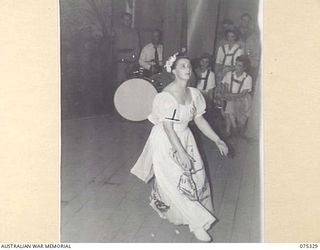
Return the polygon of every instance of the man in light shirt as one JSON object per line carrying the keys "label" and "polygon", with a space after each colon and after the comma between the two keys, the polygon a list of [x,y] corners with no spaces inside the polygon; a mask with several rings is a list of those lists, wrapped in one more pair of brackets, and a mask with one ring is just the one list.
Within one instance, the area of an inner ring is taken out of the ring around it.
{"label": "man in light shirt", "polygon": [[139,62],[140,66],[151,73],[151,74],[155,74],[161,71],[162,67],[163,51],[163,46],[160,42],[161,38],[161,32],[158,30],[154,30],[152,33],[152,42],[146,45],[142,50],[140,55]]}
{"label": "man in light shirt", "polygon": [[212,108],[213,104],[214,91],[216,86],[215,77],[215,75],[211,69],[212,61],[212,56],[208,53],[204,53],[197,59],[198,63],[195,64],[197,65],[193,71],[193,73],[190,80],[190,86],[192,86],[200,90],[202,94],[206,101],[206,104],[208,109]]}
{"label": "man in light shirt", "polygon": [[227,30],[225,33],[226,39],[226,43],[222,46],[219,47],[216,59],[216,70],[217,80],[219,84],[220,82],[226,73],[234,70],[236,62],[236,58],[240,56],[244,53],[238,41],[239,39],[239,35],[237,31],[235,30]]}
{"label": "man in light shirt", "polygon": [[216,85],[215,82],[215,75],[213,71],[211,71],[211,62],[210,64],[211,59],[211,55],[207,53],[204,53],[200,58],[199,65],[195,70],[194,72],[196,80],[196,86],[202,93],[204,95],[208,106],[209,104],[209,107],[213,100],[213,92]]}
{"label": "man in light shirt", "polygon": [[234,135],[238,133],[243,134],[246,128],[245,126],[251,112],[252,96],[251,98],[252,86],[252,77],[246,72],[250,67],[250,62],[249,58],[245,55],[240,55],[236,60],[235,70],[227,73],[222,80],[222,84],[224,84],[227,90],[224,94],[224,98],[226,101],[226,105],[223,111],[223,115],[226,120],[226,133],[228,136],[232,134],[233,131]]}

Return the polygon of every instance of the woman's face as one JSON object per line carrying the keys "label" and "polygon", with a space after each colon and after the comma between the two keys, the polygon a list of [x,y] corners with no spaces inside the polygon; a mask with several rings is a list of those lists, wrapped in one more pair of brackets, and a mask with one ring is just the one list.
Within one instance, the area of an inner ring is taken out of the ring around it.
{"label": "woman's face", "polygon": [[192,69],[191,65],[190,60],[186,58],[181,58],[183,59],[178,59],[177,63],[176,61],[176,66],[174,70],[172,71],[176,78],[183,80],[189,80],[191,76]]}
{"label": "woman's face", "polygon": [[232,32],[228,32],[226,36],[227,41],[230,43],[235,43],[236,39],[236,35]]}

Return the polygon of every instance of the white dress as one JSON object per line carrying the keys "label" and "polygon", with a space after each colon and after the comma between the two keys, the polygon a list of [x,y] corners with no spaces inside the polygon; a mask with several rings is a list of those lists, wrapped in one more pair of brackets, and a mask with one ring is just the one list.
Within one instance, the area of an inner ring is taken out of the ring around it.
{"label": "white dress", "polygon": [[[154,125],[143,151],[131,172],[144,181],[147,182],[155,175],[155,180],[150,199],[150,205],[157,211],[161,218],[167,219],[176,225],[185,224],[189,225],[190,231],[200,228],[208,230],[213,222],[216,220],[213,214],[211,195],[208,181],[206,177],[205,169],[193,135],[187,124],[196,117],[205,113],[206,104],[202,95],[198,89],[189,87],[192,98],[192,103],[185,105],[179,104],[173,96],[167,92],[161,92],[154,98],[152,113],[148,118]],[[181,167],[163,126],[163,121],[170,121],[174,123],[174,129],[183,146],[186,150],[195,160],[192,172],[186,173]]]}

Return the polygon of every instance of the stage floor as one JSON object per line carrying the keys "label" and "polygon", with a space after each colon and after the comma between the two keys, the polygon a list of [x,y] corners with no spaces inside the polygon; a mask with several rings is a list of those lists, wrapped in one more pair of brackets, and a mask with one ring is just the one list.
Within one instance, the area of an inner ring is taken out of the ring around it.
{"label": "stage floor", "polygon": [[[151,129],[151,125],[148,121],[135,123],[126,121],[116,115],[109,115],[62,121],[61,207],[61,242],[68,242],[175,242],[199,242],[189,231],[187,226],[176,226],[162,219],[158,215],[149,205],[149,196],[151,189],[151,183],[145,184],[129,172],[142,150]],[[227,158],[221,157],[216,146],[203,136],[199,136],[199,142],[212,186],[215,214],[217,220],[210,232],[213,237],[214,242],[260,242],[260,225],[261,221],[259,155],[259,142],[255,139],[236,138],[231,141],[235,149],[236,154],[234,158]]]}

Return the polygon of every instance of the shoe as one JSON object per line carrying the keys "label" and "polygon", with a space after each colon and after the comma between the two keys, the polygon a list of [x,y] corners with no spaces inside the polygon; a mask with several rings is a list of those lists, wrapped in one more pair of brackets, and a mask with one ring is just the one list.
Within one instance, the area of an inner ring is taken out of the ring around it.
{"label": "shoe", "polygon": [[197,229],[199,230],[195,230],[194,233],[195,236],[198,240],[206,242],[210,242],[212,239],[210,235],[204,230],[202,229]]}

